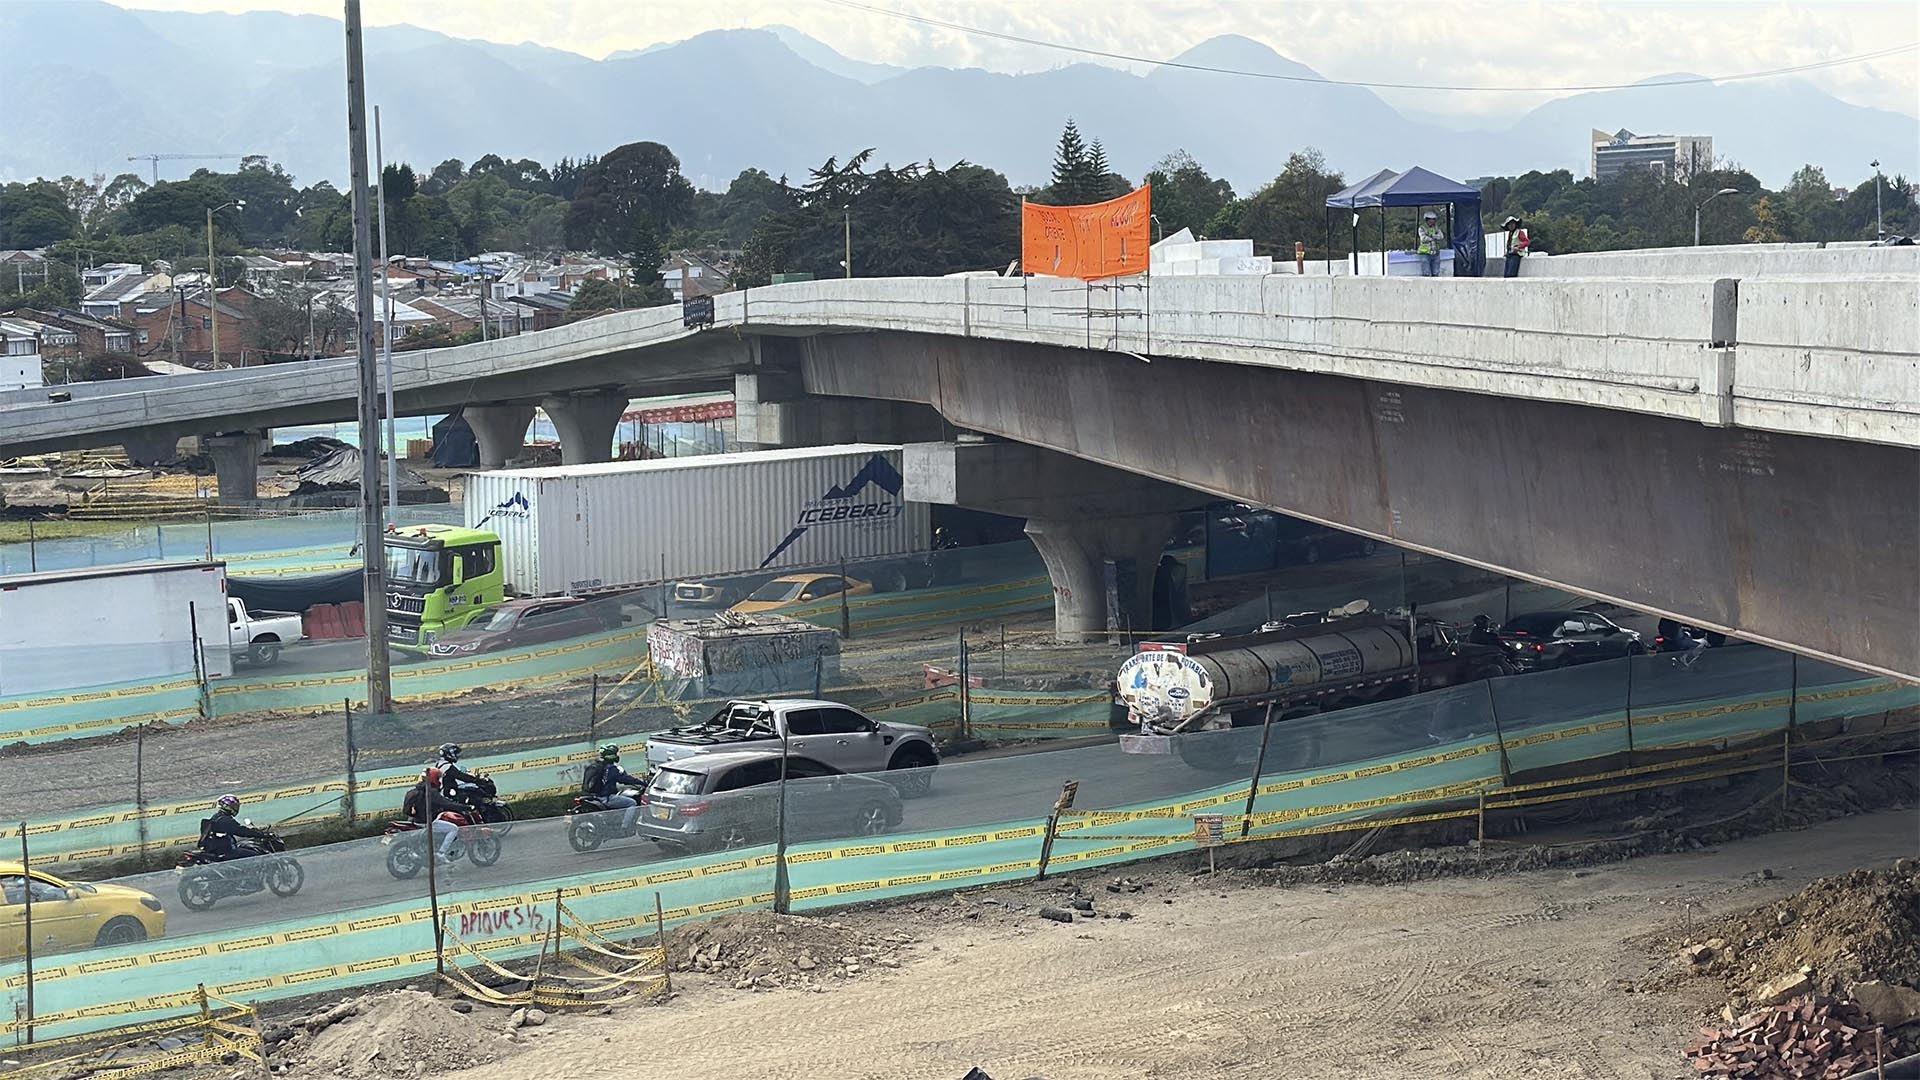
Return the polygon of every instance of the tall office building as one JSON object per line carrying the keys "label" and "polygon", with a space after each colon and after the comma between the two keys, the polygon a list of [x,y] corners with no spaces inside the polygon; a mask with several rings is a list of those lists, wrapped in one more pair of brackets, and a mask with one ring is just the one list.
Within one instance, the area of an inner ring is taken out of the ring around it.
{"label": "tall office building", "polygon": [[1712,168],[1713,145],[1711,136],[1637,135],[1625,129],[1611,134],[1597,130],[1591,131],[1590,175],[1598,180],[1607,180],[1630,171],[1649,170],[1684,179],[1699,171]]}

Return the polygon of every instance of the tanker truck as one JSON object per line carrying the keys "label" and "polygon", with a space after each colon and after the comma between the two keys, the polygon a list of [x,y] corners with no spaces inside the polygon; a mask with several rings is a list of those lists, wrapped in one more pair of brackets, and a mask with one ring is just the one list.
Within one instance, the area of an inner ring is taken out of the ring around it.
{"label": "tanker truck", "polygon": [[1496,648],[1459,641],[1444,622],[1368,612],[1363,601],[1327,613],[1292,616],[1240,636],[1198,635],[1183,642],[1147,642],[1118,669],[1114,688],[1116,721],[1138,731],[1120,735],[1122,750],[1133,753],[1176,754],[1196,768],[1237,768],[1251,763],[1259,740],[1208,735],[1236,728],[1261,726],[1271,705],[1274,721],[1287,721],[1514,672],[1509,660]]}

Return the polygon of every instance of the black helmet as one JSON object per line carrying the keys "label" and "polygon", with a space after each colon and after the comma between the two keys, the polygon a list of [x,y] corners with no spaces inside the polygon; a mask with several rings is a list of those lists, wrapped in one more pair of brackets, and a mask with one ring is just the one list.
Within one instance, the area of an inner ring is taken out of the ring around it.
{"label": "black helmet", "polygon": [[441,760],[451,763],[458,761],[461,755],[461,749],[457,744],[447,743],[441,745],[438,749],[438,753]]}
{"label": "black helmet", "polygon": [[1492,626],[1490,617],[1484,614],[1480,614],[1475,617],[1474,622],[1474,627],[1482,629],[1489,628]]}

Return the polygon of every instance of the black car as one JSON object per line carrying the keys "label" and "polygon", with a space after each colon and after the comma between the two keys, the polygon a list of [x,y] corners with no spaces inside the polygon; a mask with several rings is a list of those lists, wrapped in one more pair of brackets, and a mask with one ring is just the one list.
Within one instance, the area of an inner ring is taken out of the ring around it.
{"label": "black car", "polygon": [[1518,664],[1531,669],[1556,668],[1639,655],[1649,651],[1638,632],[1619,626],[1599,613],[1583,610],[1561,610],[1529,613],[1510,618],[1497,632]]}

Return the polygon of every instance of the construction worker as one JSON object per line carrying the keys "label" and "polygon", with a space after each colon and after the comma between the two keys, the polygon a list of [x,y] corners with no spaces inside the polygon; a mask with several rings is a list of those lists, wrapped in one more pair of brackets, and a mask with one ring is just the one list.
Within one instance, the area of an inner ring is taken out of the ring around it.
{"label": "construction worker", "polygon": [[1440,252],[1445,249],[1447,238],[1438,223],[1437,213],[1428,210],[1424,215],[1418,231],[1417,253],[1424,259],[1424,276],[1439,276]]}
{"label": "construction worker", "polygon": [[1511,279],[1519,276],[1520,259],[1530,251],[1530,238],[1520,218],[1511,215],[1504,223],[1506,238],[1506,247],[1504,276]]}

